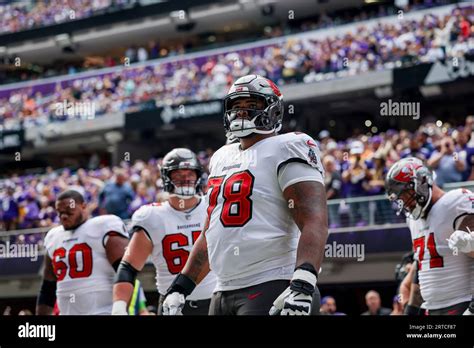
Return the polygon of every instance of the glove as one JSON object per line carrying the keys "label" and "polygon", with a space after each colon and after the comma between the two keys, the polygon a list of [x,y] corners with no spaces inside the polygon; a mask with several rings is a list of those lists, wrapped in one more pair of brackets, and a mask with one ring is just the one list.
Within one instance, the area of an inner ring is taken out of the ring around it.
{"label": "glove", "polygon": [[115,315],[128,315],[127,308],[127,302],[122,300],[117,301],[113,302],[112,313],[110,314]]}
{"label": "glove", "polygon": [[471,301],[470,305],[463,314],[464,315],[474,315],[474,299],[472,300]]}
{"label": "glove", "polygon": [[474,251],[474,233],[472,232],[469,233],[461,230],[455,230],[451,235],[449,239],[447,239],[449,248],[453,250],[458,250],[464,253],[469,253]]}
{"label": "glove", "polygon": [[315,290],[317,279],[317,274],[313,266],[307,263],[305,263],[297,268],[294,273],[290,285],[274,302],[272,307],[269,312],[270,315],[310,315],[312,306],[313,294]]}
{"label": "glove", "polygon": [[182,309],[184,308],[186,297],[190,295],[194,289],[196,285],[190,278],[185,275],[180,273],[176,277],[171,285],[167,291],[167,293],[163,302],[163,315],[182,315]]}
{"label": "glove", "polygon": [[168,295],[167,295],[163,303],[163,315],[182,315],[182,309],[184,308],[185,302],[185,297],[182,293],[174,292]]}

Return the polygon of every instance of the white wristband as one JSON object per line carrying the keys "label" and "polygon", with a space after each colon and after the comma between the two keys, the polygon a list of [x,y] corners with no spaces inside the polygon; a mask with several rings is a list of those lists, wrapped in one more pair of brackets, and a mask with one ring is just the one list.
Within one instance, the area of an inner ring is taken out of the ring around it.
{"label": "white wristband", "polygon": [[301,269],[296,269],[293,275],[292,281],[298,279],[298,280],[302,280],[310,284],[314,287],[316,286],[317,280],[316,275],[308,271]]}
{"label": "white wristband", "polygon": [[127,302],[126,302],[122,300],[118,300],[118,301],[113,302],[112,313],[110,314],[115,315],[128,315],[127,308]]}

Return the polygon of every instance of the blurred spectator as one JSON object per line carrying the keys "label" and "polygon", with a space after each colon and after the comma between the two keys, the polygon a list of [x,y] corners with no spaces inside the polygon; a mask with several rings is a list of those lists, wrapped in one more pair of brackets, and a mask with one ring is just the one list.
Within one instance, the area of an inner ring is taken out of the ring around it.
{"label": "blurred spectator", "polygon": [[145,183],[139,183],[137,186],[136,190],[136,194],[134,199],[130,204],[129,208],[129,212],[130,216],[139,208],[143,205],[153,202],[149,195]]}
{"label": "blurred spectator", "polygon": [[400,153],[401,158],[414,157],[421,159],[423,161],[425,161],[430,158],[430,150],[422,146],[420,139],[423,139],[418,136],[418,134],[414,134],[410,136],[409,147],[404,150]]}
{"label": "blurred spectator", "polygon": [[108,214],[113,214],[123,219],[127,219],[131,217],[128,208],[130,203],[134,198],[134,193],[130,185],[125,181],[127,180],[126,173],[122,170],[117,170],[114,181],[107,183],[99,196],[99,206]]}
{"label": "blurred spectator", "polygon": [[[336,162],[335,158],[329,155],[323,158],[323,165],[325,169],[325,180],[326,196],[328,200],[340,198],[341,197],[342,179],[340,172],[336,168]],[[335,204],[328,204],[328,211],[330,226],[332,228],[336,228],[340,226],[340,224],[338,212],[339,206]]]}
{"label": "blurred spectator", "polygon": [[466,164],[463,158],[455,150],[453,139],[449,137],[444,137],[440,143],[440,151],[436,150],[428,161],[427,164],[434,169],[436,176],[436,184],[442,187],[444,184],[462,181],[463,172],[466,170]]}
{"label": "blurred spectator", "polygon": [[373,290],[371,290],[366,294],[365,298],[368,309],[367,311],[362,313],[361,315],[377,315],[379,316],[390,315],[391,311],[389,308],[382,307],[381,305],[381,301],[379,293]]}
{"label": "blurred spectator", "polygon": [[18,314],[18,316],[31,316],[34,314],[28,309],[22,309],[24,310],[20,310]]}
{"label": "blurred spectator", "polygon": [[[347,188],[347,198],[366,196],[368,185],[367,168],[365,163],[361,157],[365,150],[362,142],[357,140],[352,142],[350,146],[350,157],[349,162],[342,174],[342,178]],[[357,226],[363,226],[368,224],[368,210],[364,208],[363,204],[359,202],[355,202],[351,204],[351,214],[352,221]]]}
{"label": "blurred spectator", "polygon": [[452,136],[456,143],[456,152],[459,153],[460,158],[466,162],[466,168],[462,174],[462,181],[467,181],[474,180],[474,146],[469,142],[469,138],[471,135],[466,133],[463,128],[455,130],[452,134]]}
{"label": "blurred spectator", "polygon": [[7,230],[12,230],[16,229],[19,215],[18,205],[15,200],[13,195],[14,193],[14,188],[10,186],[6,190],[6,195],[2,199],[2,203],[0,213],[1,220],[3,221],[4,229]]}
{"label": "blurred spectator", "polygon": [[395,295],[392,301],[392,310],[390,314],[391,315],[403,315],[403,307],[398,295]]}
{"label": "blurred spectator", "polygon": [[434,146],[430,140],[431,133],[430,128],[424,127],[418,132],[417,131],[419,145],[420,144],[421,144],[421,148],[425,150],[424,151],[422,150],[423,155],[427,158],[426,159],[430,158],[430,157],[434,150]]}
{"label": "blurred spectator", "polygon": [[[369,196],[374,195],[381,195],[385,193],[385,177],[388,170],[386,164],[386,162],[381,153],[376,153],[373,157],[371,163],[371,167],[368,171],[368,188],[367,193]],[[374,217],[374,223],[382,223],[386,222],[387,216],[381,213],[389,211],[391,203],[387,200],[378,200],[369,203],[369,210],[371,210]],[[387,217],[390,219],[392,216]]]}
{"label": "blurred spectator", "polygon": [[331,296],[326,296],[321,299],[321,304],[320,313],[324,315],[345,315],[345,313],[337,312],[336,302],[334,298]]}
{"label": "blurred spectator", "polygon": [[125,56],[128,60],[128,64],[134,63],[137,62],[138,57],[137,54],[137,50],[135,46],[132,46],[127,49],[125,53]]}
{"label": "blurred spectator", "polygon": [[35,193],[29,191],[25,196],[22,206],[23,216],[22,221],[20,224],[21,228],[32,228],[39,227],[40,220],[39,211],[40,213],[39,205],[35,197]]}
{"label": "blurred spectator", "polygon": [[57,215],[56,211],[52,205],[50,204],[49,200],[46,196],[42,196],[40,199],[40,210],[38,214],[38,217],[40,221],[39,226],[41,227],[50,226],[55,222],[56,222]]}
{"label": "blurred spectator", "polygon": [[148,54],[147,50],[143,47],[140,47],[137,52],[137,58],[139,62],[143,62],[148,60]]}

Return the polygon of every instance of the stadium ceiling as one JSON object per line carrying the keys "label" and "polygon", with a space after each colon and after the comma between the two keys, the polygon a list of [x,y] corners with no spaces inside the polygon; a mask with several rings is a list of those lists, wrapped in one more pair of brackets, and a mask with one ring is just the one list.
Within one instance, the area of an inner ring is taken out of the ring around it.
{"label": "stadium ceiling", "polygon": [[[263,25],[272,24],[278,21],[287,21],[290,16],[297,20],[321,13],[340,9],[357,7],[364,4],[363,0],[269,0],[252,1],[248,0],[221,1],[211,5],[193,7],[182,11],[186,14],[180,18],[179,9],[165,15],[153,15],[111,25],[98,26],[84,30],[69,32],[70,43],[75,49],[74,54],[64,52],[63,47],[55,36],[19,42],[5,46],[8,55],[17,56],[28,62],[43,63],[51,62],[51,57],[58,59],[68,59],[103,53],[118,47],[126,47],[130,45],[144,45],[151,40],[186,38],[190,35],[196,35],[205,33],[233,31]],[[181,25],[185,30],[188,25],[188,31],[177,31],[177,25]]]}

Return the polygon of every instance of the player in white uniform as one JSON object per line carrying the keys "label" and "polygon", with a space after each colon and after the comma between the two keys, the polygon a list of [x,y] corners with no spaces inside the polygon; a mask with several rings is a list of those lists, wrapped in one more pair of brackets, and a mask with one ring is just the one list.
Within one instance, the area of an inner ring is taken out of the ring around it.
{"label": "player in white uniform", "polygon": [[56,202],[56,209],[60,218],[61,225],[53,228],[47,233],[44,243],[46,248],[44,278],[38,299],[36,312],[40,315],[51,315],[57,299],[60,315],[110,315],[112,308],[112,291],[115,273],[128,243],[128,235],[124,224],[120,218],[114,215],[104,215],[88,219],[86,205],[83,197],[78,191],[68,190],[59,195]]}
{"label": "player in white uniform", "polygon": [[282,95],[273,82],[259,75],[249,75],[236,80],[224,101],[225,109],[224,121],[226,132],[239,138],[239,142],[223,146],[212,156],[208,181],[207,206],[207,227],[196,243],[186,265],[169,290],[163,306],[171,311],[179,311],[183,303],[210,268],[217,274],[217,288],[211,302],[210,315],[265,315],[269,314],[296,315],[306,315],[319,312],[319,303],[314,303],[313,297],[319,299],[319,293],[316,286],[317,274],[321,264],[328,232],[327,225],[327,213],[322,165],[317,144],[311,137],[302,133],[277,134],[281,127],[283,112]]}
{"label": "player in white uniform", "polygon": [[386,182],[387,192],[390,200],[395,201],[399,204],[399,212],[405,212],[408,218],[407,223],[411,233],[418,269],[418,277],[422,299],[425,307],[430,315],[459,315],[466,311],[471,301],[474,290],[474,249],[470,230],[474,230],[474,194],[467,189],[459,189],[447,192],[442,191],[433,181],[432,172],[417,158],[407,158],[396,162],[387,174]]}
{"label": "player in white uniform", "polygon": [[[204,227],[206,208],[202,198],[198,196],[201,186],[202,168],[196,155],[188,149],[180,148],[173,150],[164,157],[161,171],[165,190],[171,194],[168,202],[151,204],[143,206],[136,211],[132,218],[132,228],[134,232],[128,249],[118,273],[118,281],[114,288],[114,315],[126,314],[126,303],[130,301],[133,288],[130,281],[134,280],[138,271],[142,269],[150,253],[156,270],[156,283],[160,297],[158,314],[162,314],[162,302],[167,291],[176,275],[181,271],[187,260],[193,245],[199,236]],[[214,273],[209,273],[188,299],[182,314],[189,315],[208,315],[210,299],[216,284]]]}

